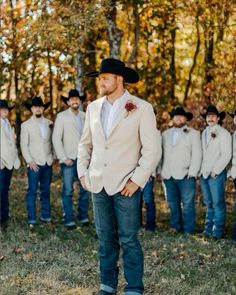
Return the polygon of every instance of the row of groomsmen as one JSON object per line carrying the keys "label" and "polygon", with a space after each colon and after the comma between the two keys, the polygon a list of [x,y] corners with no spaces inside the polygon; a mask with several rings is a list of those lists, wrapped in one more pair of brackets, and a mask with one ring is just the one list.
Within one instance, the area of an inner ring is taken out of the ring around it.
{"label": "row of groomsmen", "polygon": [[[170,225],[176,232],[183,231],[191,234],[195,232],[195,201],[196,179],[199,175],[201,187],[207,211],[205,223],[204,234],[216,238],[222,238],[224,230],[226,210],[225,199],[225,183],[227,175],[232,177],[236,188],[236,131],[233,135],[233,141],[229,132],[220,125],[225,117],[225,112],[219,112],[216,107],[211,105],[203,115],[208,126],[202,133],[188,126],[186,122],[192,120],[193,116],[191,112],[187,112],[181,107],[175,108],[170,114],[174,126],[164,131],[161,136],[158,132],[160,162],[159,169],[163,182],[166,196],[170,211]],[[26,198],[26,204],[28,215],[28,223],[33,225],[37,223],[36,208],[36,200],[38,185],[40,189],[41,214],[40,219],[44,222],[51,222],[50,191],[50,186],[52,174],[53,148],[60,163],[63,183],[62,196],[62,203],[64,215],[64,225],[69,229],[76,227],[73,209],[73,180],[78,179],[76,163],[78,143],[82,134],[85,117],[85,113],[79,110],[85,97],[81,97],[77,90],[70,90],[68,97],[62,97],[63,101],[68,105],[68,109],[58,114],[55,123],[45,118],[43,114],[51,103],[44,104],[40,97],[34,97],[30,103],[26,103],[26,107],[32,112],[31,118],[22,124],[20,140],[22,154],[27,164],[28,187]],[[13,167],[17,169],[20,165],[14,138],[14,132],[9,123],[8,118],[10,109],[6,100],[0,100],[1,140],[0,177],[1,211],[1,224],[7,222],[9,215],[9,208],[8,193]],[[77,219],[81,225],[88,225],[89,192],[85,191],[79,182],[80,188]],[[154,201],[150,196],[147,200],[147,211],[153,211]],[[147,224],[155,224],[155,215],[147,213],[147,219]],[[236,224],[234,228],[233,239],[236,240]],[[234,119],[236,126],[236,113],[230,114]],[[226,170],[231,160],[231,169]]]}

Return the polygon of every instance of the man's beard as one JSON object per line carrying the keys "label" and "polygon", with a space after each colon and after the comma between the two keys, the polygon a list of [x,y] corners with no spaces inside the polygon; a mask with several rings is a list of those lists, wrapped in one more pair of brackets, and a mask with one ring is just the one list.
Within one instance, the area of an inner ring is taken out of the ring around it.
{"label": "man's beard", "polygon": [[79,109],[79,105],[78,104],[74,104],[70,106],[72,107],[71,108],[76,111]]}
{"label": "man's beard", "polygon": [[185,123],[181,123],[179,124],[173,123],[173,126],[176,128],[181,128],[187,124]]}
{"label": "man's beard", "polygon": [[34,115],[38,118],[41,118],[42,117],[42,113],[37,113]]}
{"label": "man's beard", "polygon": [[117,89],[117,84],[112,88],[114,89],[109,90],[101,88],[100,90],[100,94],[103,96],[108,96],[114,93]]}

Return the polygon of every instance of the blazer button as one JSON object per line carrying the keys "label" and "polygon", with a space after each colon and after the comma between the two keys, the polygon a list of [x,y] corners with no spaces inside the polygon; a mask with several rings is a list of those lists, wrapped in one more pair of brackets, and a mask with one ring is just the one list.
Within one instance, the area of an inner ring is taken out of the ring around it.
{"label": "blazer button", "polygon": [[104,167],[107,167],[107,164],[104,164]]}
{"label": "blazer button", "polygon": [[108,150],[108,147],[106,145],[105,149]]}

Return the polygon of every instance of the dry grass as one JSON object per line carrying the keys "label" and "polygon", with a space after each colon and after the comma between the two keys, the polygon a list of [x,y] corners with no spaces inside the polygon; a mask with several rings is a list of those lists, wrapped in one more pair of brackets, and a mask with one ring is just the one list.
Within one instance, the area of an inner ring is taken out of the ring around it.
{"label": "dry grass", "polygon": [[[33,231],[27,227],[24,197],[26,189],[26,180],[24,170],[14,174],[10,198],[12,218],[6,231],[1,233],[0,238],[0,295],[7,295],[55,295],[91,295],[96,292],[99,284],[98,279],[97,240],[94,228],[79,228],[73,232],[65,230],[62,223],[60,188],[60,177],[58,173],[54,176],[52,188],[52,202],[54,222],[50,225],[39,224]],[[144,281],[146,289],[145,295],[194,294],[214,295],[219,294],[236,294],[236,254],[235,247],[229,241],[233,219],[232,208],[232,194],[228,194],[228,213],[226,239],[218,241],[206,240],[198,234],[191,236],[169,233],[168,228],[168,210],[159,185],[157,185],[156,193],[157,199],[157,220],[159,228],[155,234],[147,233],[143,230],[139,231],[145,254],[145,274]],[[204,210],[198,198],[197,212],[198,218],[198,230],[202,229],[204,218]],[[125,283],[121,275],[118,295],[123,294],[122,290]]]}

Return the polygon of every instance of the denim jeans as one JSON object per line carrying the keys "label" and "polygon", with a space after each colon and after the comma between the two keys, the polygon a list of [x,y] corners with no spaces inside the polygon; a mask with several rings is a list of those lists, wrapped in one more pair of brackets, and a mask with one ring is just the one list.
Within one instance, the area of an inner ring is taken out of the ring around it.
{"label": "denim jeans", "polygon": [[[64,224],[74,223],[73,200],[73,192],[74,190],[73,185],[76,178],[78,181],[77,168],[77,160],[73,160],[73,162],[72,166],[68,166],[63,163],[61,165],[61,170],[63,182],[62,197],[62,201],[64,216]],[[79,180],[78,212],[78,213],[77,217],[79,222],[83,222],[88,221],[88,217],[89,201],[90,194],[88,191],[84,190]]]}
{"label": "denim jeans", "polygon": [[36,172],[29,168],[30,167],[27,168],[28,184],[28,188],[26,198],[26,203],[28,214],[28,224],[32,224],[36,223],[37,218],[36,213],[36,203],[38,186],[39,184],[40,194],[41,214],[41,218],[44,219],[50,219],[51,217],[50,194],[50,187],[52,175],[52,167],[46,164],[44,165],[38,165],[39,170]]}
{"label": "denim jeans", "polygon": [[95,220],[95,224],[99,242],[100,270],[100,274],[101,290],[113,293],[117,287],[118,281],[118,263],[120,247],[123,251],[122,257],[123,261],[124,275],[128,285],[125,288],[125,295],[138,295],[143,294],[144,287],[142,282],[143,272],[143,254],[141,246],[138,240],[137,235],[140,225],[140,216],[139,212],[141,196],[140,190],[134,193],[132,197],[123,197],[120,193],[110,196],[103,189],[101,192],[93,195],[93,200]]}
{"label": "denim jeans", "polygon": [[204,200],[206,207],[206,214],[204,234],[218,238],[222,237],[224,232],[225,219],[226,215],[225,190],[226,174],[226,170],[222,171],[217,177],[213,178],[209,176],[209,177],[205,179],[201,176],[200,180],[201,184],[201,189],[203,194]]}
{"label": "denim jeans", "polygon": [[169,179],[164,179],[164,183],[166,190],[166,194],[167,200],[170,210],[170,226],[178,231],[182,230],[186,233],[193,234],[195,231],[195,202],[196,180],[194,177],[188,178],[186,177],[180,180],[171,178]]}
{"label": "denim jeans", "polygon": [[155,231],[156,225],[155,223],[156,211],[154,199],[153,187],[154,185],[154,177],[150,177],[148,181],[142,191],[143,198],[146,208],[146,222],[145,229],[151,231]]}
{"label": "denim jeans", "polygon": [[[236,240],[236,201],[234,204],[235,219],[235,221],[233,227],[232,238],[235,242]],[[234,181],[234,184],[236,190],[236,178],[232,181]]]}
{"label": "denim jeans", "polygon": [[0,194],[1,204],[0,202],[1,210],[1,224],[7,222],[7,221],[9,218],[9,199],[8,194],[11,180],[12,172],[14,170],[10,170],[5,167],[6,168],[0,169]]}

